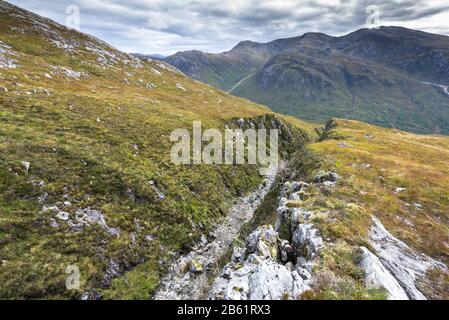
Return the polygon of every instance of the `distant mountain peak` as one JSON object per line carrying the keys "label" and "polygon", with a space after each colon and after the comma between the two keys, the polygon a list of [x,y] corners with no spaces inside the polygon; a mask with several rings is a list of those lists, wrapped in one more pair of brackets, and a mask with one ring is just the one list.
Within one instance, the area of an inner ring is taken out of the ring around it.
{"label": "distant mountain peak", "polygon": [[255,42],[250,40],[246,40],[238,43],[231,51],[237,49],[245,47],[255,47],[261,45],[261,43]]}

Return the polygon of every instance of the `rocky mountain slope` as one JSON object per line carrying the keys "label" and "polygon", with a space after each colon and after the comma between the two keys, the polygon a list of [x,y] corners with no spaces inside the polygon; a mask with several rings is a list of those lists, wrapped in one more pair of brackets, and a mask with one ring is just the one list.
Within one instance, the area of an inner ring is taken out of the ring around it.
{"label": "rocky mountain slope", "polygon": [[447,89],[449,76],[449,37],[396,27],[382,27],[378,30],[363,29],[342,37],[333,37],[318,33],[308,33],[299,37],[277,40],[264,44],[245,41],[228,52],[217,54],[208,54],[200,52],[180,52],[164,60],[192,77],[232,93],[269,106],[274,110],[314,121],[325,121],[331,117],[337,117],[361,120],[373,124],[421,133],[449,133],[449,97]]}

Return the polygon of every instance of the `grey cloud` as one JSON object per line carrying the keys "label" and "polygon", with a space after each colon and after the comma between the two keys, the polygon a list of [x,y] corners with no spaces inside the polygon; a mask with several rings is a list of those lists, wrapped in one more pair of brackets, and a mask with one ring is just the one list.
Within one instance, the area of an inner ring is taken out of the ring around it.
{"label": "grey cloud", "polygon": [[449,26],[431,18],[443,12],[449,12],[449,7],[444,0],[278,0],[202,0],[62,0],[58,1],[36,0],[8,0],[13,3],[64,24],[66,6],[72,4],[79,5],[81,12],[81,31],[90,33],[109,42],[113,45],[125,51],[134,52],[170,54],[180,50],[195,49],[212,52],[226,51],[242,40],[265,42],[284,37],[297,36],[310,31],[326,33],[332,35],[341,35],[365,26],[366,16],[366,8],[371,5],[377,5],[381,11],[381,23],[386,24],[395,23],[427,31],[449,34]]}

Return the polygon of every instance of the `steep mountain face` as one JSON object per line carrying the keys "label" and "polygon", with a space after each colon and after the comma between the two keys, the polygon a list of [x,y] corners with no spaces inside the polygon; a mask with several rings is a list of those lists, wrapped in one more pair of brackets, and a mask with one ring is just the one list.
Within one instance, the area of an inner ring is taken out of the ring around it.
{"label": "steep mountain face", "polygon": [[241,51],[225,53],[221,56],[194,51],[185,52],[168,57],[163,60],[181,69],[187,74],[196,79],[215,86],[222,89],[227,90],[231,89],[233,85],[249,74],[256,71],[264,59],[259,59],[254,55],[254,62],[251,58],[252,54],[243,50]]}
{"label": "steep mountain face", "polygon": [[222,54],[186,53],[179,53],[164,60],[194,78],[219,87],[232,93],[269,106],[274,110],[303,118],[308,120],[323,121],[331,117],[340,117],[360,120],[388,127],[393,127],[420,133],[449,133],[449,96],[447,87],[449,79],[449,37],[437,35],[396,27],[382,27],[377,30],[363,29],[342,37],[332,37],[318,33],[309,33],[300,37],[278,40],[265,44],[243,42],[230,51]]}
{"label": "steep mountain face", "polygon": [[[303,137],[301,131],[283,122],[267,108],[226,94],[209,86],[190,79],[168,64],[158,61],[141,61],[115,49],[102,41],[67,28],[0,0],[0,298],[99,298],[149,298],[168,266],[165,262],[182,248],[186,249],[212,229],[215,222],[225,215],[232,201],[252,190],[262,181],[257,166],[212,166],[208,165],[176,166],[170,161],[170,134],[175,129],[184,128],[192,132],[192,121],[202,121],[203,129],[232,127],[241,122],[268,128],[275,124],[285,128],[281,137],[281,148],[295,148]],[[66,278],[79,269],[80,288],[66,289]],[[131,276],[120,277],[132,270]]]}
{"label": "steep mountain face", "polygon": [[419,31],[400,28],[391,27],[389,28],[381,28],[380,32],[376,30],[360,30],[341,38],[338,42],[336,48],[346,54],[377,62],[402,71],[415,77],[420,80],[445,85],[449,85],[449,37],[435,34],[431,34]]}

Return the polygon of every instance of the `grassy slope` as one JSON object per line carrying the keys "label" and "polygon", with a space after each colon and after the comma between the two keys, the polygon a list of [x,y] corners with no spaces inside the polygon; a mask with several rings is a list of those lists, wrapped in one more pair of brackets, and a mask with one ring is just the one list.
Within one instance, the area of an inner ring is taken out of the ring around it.
{"label": "grassy slope", "polygon": [[[113,284],[113,290],[105,293],[106,297],[149,298],[164,267],[157,263],[208,231],[213,221],[223,215],[231,199],[248,191],[261,181],[256,167],[246,166],[172,166],[169,156],[171,131],[176,128],[191,128],[193,120],[203,120],[203,126],[223,128],[226,123],[237,117],[253,118],[271,112],[266,108],[229,95],[161,67],[158,62],[142,63],[140,67],[127,56],[93,39],[10,7],[0,9],[0,41],[10,46],[18,69],[0,69],[0,280],[0,298],[72,297],[99,284],[110,260],[120,261],[120,268],[129,270],[138,265],[141,272],[133,273],[125,286]],[[42,211],[44,205],[56,205],[69,213],[72,218],[77,209],[90,207],[102,211],[109,226],[121,229],[120,238],[107,235],[103,229],[93,226],[82,232],[72,232],[63,221],[58,229],[50,226],[54,213]],[[66,267],[70,264],[78,265],[81,272],[81,290],[65,291]],[[93,46],[117,56],[116,62],[99,63],[100,54],[85,49]],[[74,79],[51,67],[63,67],[85,72],[88,78]],[[70,50],[58,48],[51,39],[74,45]],[[161,201],[150,183],[151,179],[166,198]],[[32,163],[28,173],[22,165],[22,160]],[[175,87],[179,82],[187,91]],[[72,204],[64,208],[63,201],[68,201]],[[154,237],[153,241],[145,240],[148,235]],[[146,88],[151,83],[158,87]]]}
{"label": "grassy slope", "polygon": [[[370,247],[368,235],[372,223],[371,216],[377,216],[391,233],[412,247],[449,265],[449,165],[446,160],[449,156],[449,138],[444,136],[431,136],[417,135],[392,129],[387,129],[351,120],[336,120],[337,127],[330,132],[324,141],[311,143],[304,149],[293,155],[286,171],[281,173],[275,185],[287,180],[312,182],[316,173],[322,170],[335,170],[342,177],[335,188],[328,188],[313,184],[307,189],[304,201],[289,201],[289,206],[305,208],[316,213],[313,222],[319,229],[326,243],[314,272],[316,281],[313,290],[304,294],[302,299],[387,299],[383,290],[366,289],[363,271],[358,266],[360,259],[360,246]],[[275,223],[280,190],[276,187],[268,195],[256,212],[255,219],[245,226],[239,238],[242,242],[249,233],[260,225]],[[427,297],[435,299],[449,299],[449,275],[437,270],[429,270],[425,280],[419,282],[420,289]],[[397,187],[406,189],[400,193],[395,192]],[[418,209],[414,203],[423,206]]]}
{"label": "grassy slope", "polygon": [[[358,254],[356,248],[360,245],[370,246],[367,242],[367,232],[371,224],[370,215],[378,216],[389,231],[412,247],[433,257],[449,265],[449,162],[449,138],[442,136],[422,136],[390,129],[386,129],[354,121],[338,120],[338,126],[332,134],[339,140],[332,139],[312,144],[310,149],[318,160],[312,163],[320,162],[321,166],[334,169],[343,177],[338,187],[332,190],[313,189],[307,201],[300,205],[330,213],[331,219],[317,219],[317,223],[326,238],[330,239],[335,245],[325,250],[320,271],[329,270],[342,277],[359,279],[360,275],[355,266]],[[422,290],[432,298],[448,298],[449,277],[433,270],[427,275],[433,289],[423,286]],[[348,297],[343,284],[343,289],[331,290],[325,286],[316,296],[320,298]],[[398,187],[407,189],[401,192],[394,192]],[[357,291],[352,285],[350,297]],[[342,143],[347,143],[346,147],[338,146]],[[422,205],[418,209],[415,204]]]}

